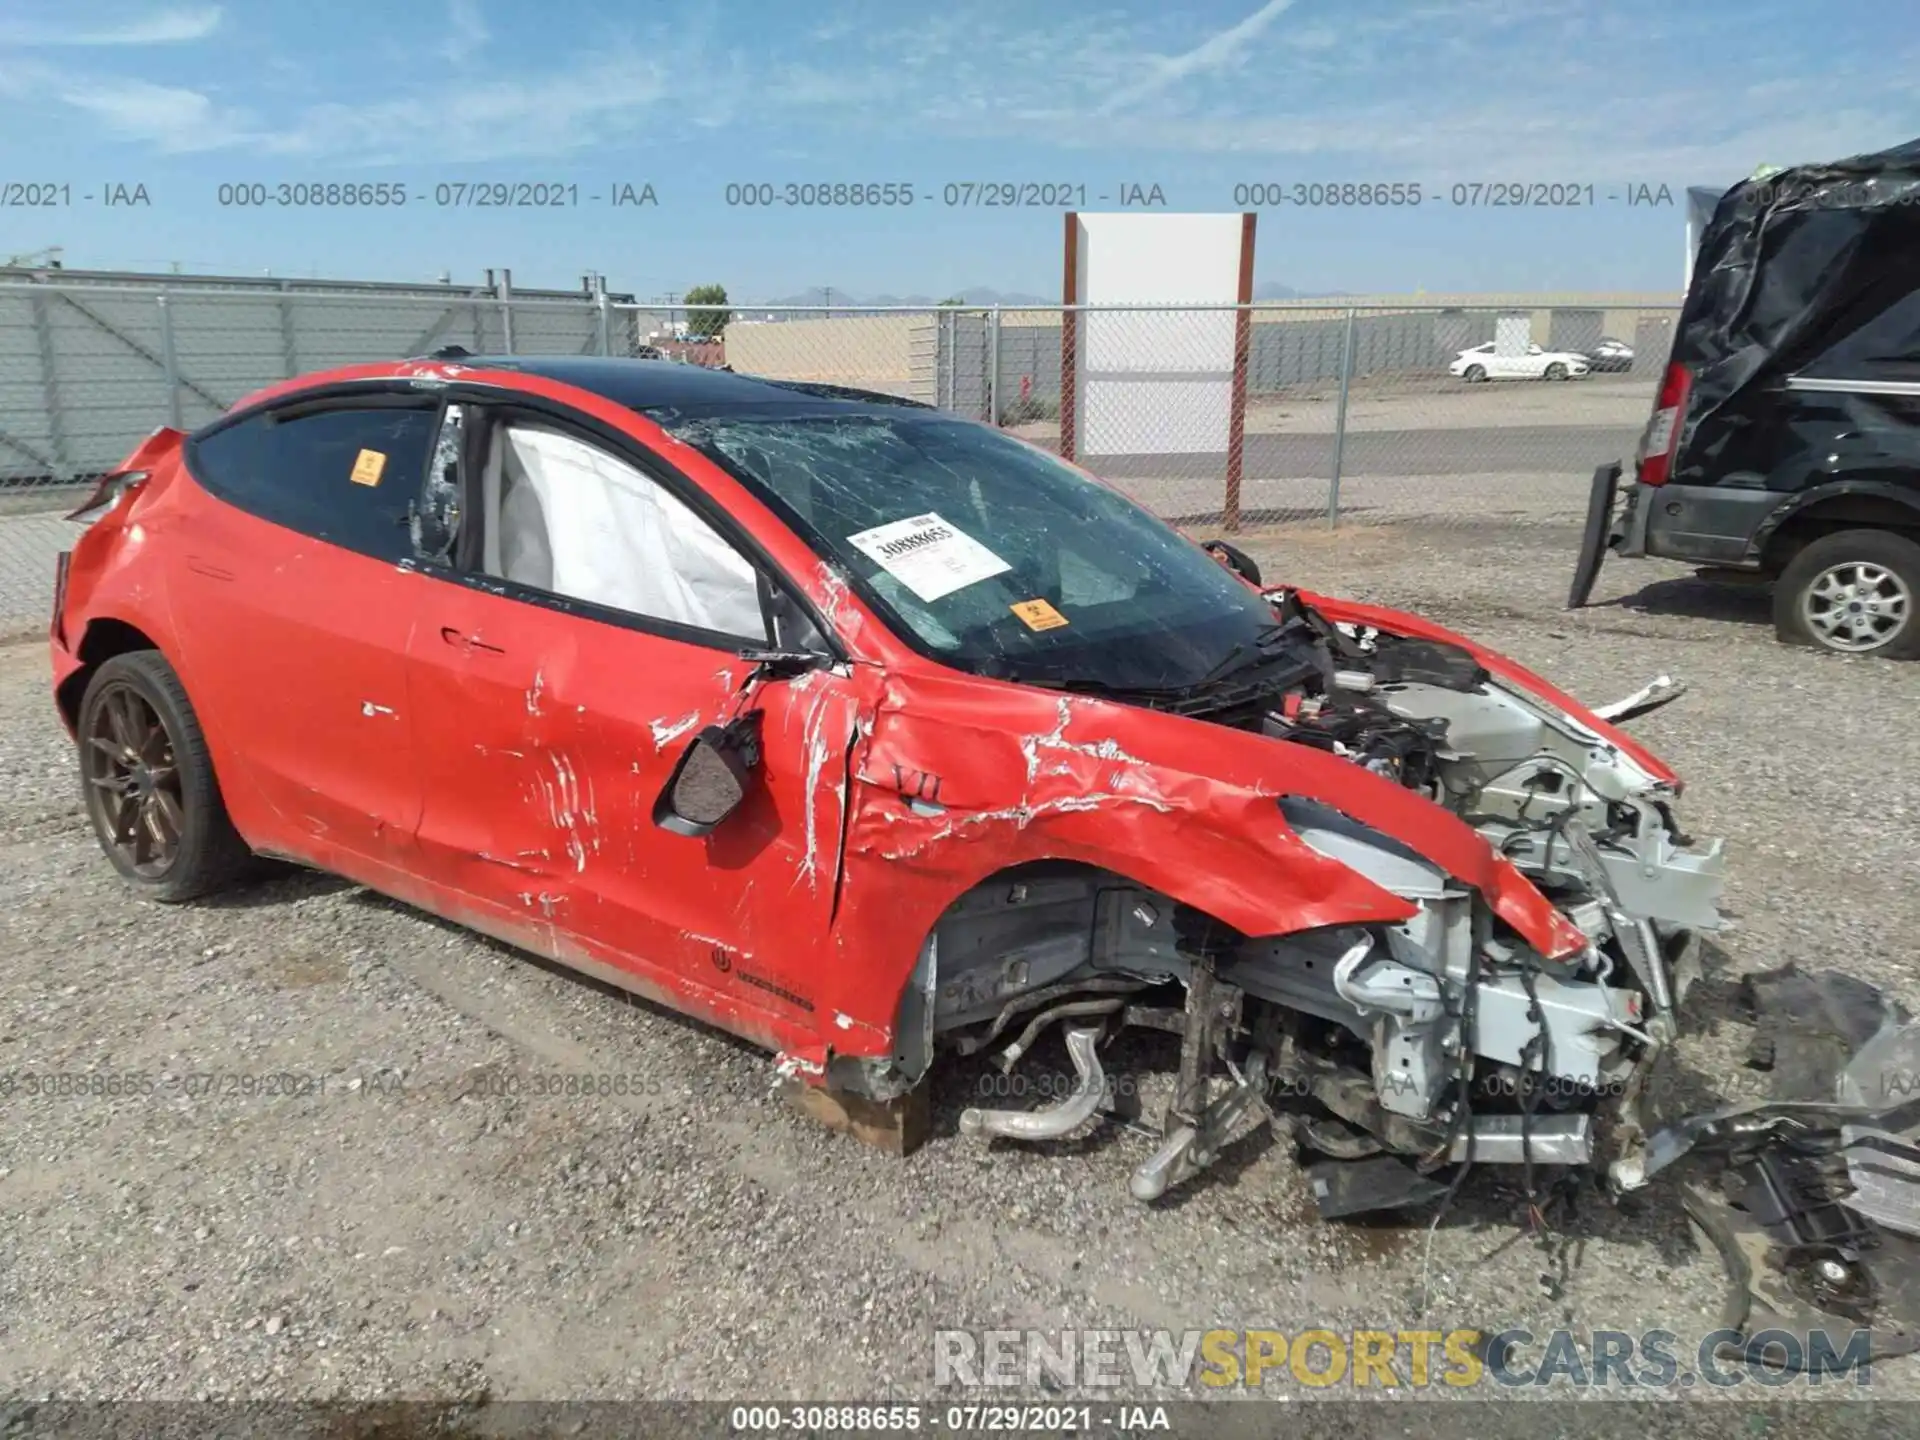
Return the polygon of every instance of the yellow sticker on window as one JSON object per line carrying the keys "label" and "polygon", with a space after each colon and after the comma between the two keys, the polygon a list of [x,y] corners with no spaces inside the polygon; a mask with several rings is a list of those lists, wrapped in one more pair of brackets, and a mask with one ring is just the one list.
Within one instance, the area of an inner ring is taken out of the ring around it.
{"label": "yellow sticker on window", "polygon": [[351,472],[351,478],[354,483],[367,486],[376,486],[380,481],[387,458],[385,453],[368,449],[361,449],[358,454]]}
{"label": "yellow sticker on window", "polygon": [[1043,599],[1034,599],[1013,604],[1010,608],[1032,631],[1043,631],[1066,626],[1070,623],[1066,617],[1047,601]]}

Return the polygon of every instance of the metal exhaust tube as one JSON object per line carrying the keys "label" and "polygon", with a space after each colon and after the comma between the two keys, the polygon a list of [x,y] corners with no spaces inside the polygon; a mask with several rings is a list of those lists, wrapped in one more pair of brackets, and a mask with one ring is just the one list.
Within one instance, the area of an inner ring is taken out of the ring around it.
{"label": "metal exhaust tube", "polygon": [[1095,1050],[1099,1027],[1069,1028],[1065,1034],[1065,1043],[1077,1075],[1077,1089],[1055,1106],[1033,1111],[991,1110],[972,1107],[962,1112],[959,1121],[960,1134],[968,1136],[996,1136],[1025,1141],[1053,1140],[1067,1134],[1094,1114],[1104,1096],[1106,1080]]}

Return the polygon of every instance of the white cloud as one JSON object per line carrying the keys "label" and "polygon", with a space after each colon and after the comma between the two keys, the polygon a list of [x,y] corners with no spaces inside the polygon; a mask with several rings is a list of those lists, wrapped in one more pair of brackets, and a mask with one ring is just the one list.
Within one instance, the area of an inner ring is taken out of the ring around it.
{"label": "white cloud", "polygon": [[1194,47],[1177,56],[1142,56],[1148,73],[1136,83],[1112,95],[1103,108],[1109,111],[1168,89],[1195,76],[1231,67],[1283,12],[1291,8],[1296,0],[1266,0],[1266,4],[1234,25],[1213,34]]}
{"label": "white cloud", "polygon": [[219,143],[224,127],[214,103],[201,92],[131,79],[117,79],[106,85],[69,88],[60,93],[61,100],[101,119],[109,130],[124,138],[149,141],[164,150],[211,148]]}
{"label": "white cloud", "polygon": [[550,71],[482,81],[469,80],[370,105],[331,103],[308,108],[287,124],[249,136],[254,147],[271,154],[374,164],[432,160],[458,162],[565,155],[606,143],[640,125],[674,90],[676,67],[659,54],[640,55],[625,51],[592,58]]}
{"label": "white cloud", "polygon": [[[313,105],[261,65],[201,89],[32,67],[14,57],[0,67],[0,95],[62,99],[117,137],[173,152],[216,149],[329,163],[454,162],[568,156],[678,132],[736,130],[789,147],[844,156],[862,138],[1004,143],[1029,156],[1065,149],[1126,158],[1143,177],[1167,180],[1200,163],[1243,164],[1249,178],[1289,180],[1333,173],[1388,180],[1712,181],[1748,172],[1753,166],[1878,147],[1920,127],[1920,102],[1905,77],[1920,70],[1911,42],[1812,65],[1770,43],[1765,0],[1744,41],[1728,49],[1713,19],[1622,0],[1622,14],[1588,11],[1576,0],[1416,0],[1373,7],[1322,0],[1271,0],[1197,42],[1178,11],[1104,8],[1012,19],[996,0],[949,0],[936,15],[906,18],[880,0],[805,17],[812,38],[770,45],[718,29],[708,15],[572,56],[499,58],[477,0],[447,0],[442,54],[467,63],[456,76],[425,69]],[[114,33],[184,36],[219,11],[174,7]],[[1721,46],[1715,67],[1690,66],[1688,54],[1710,43]]]}
{"label": "white cloud", "polygon": [[66,28],[45,23],[0,22],[0,45],[43,47],[98,47],[139,46],[196,41],[206,38],[219,29],[223,10],[217,5],[163,8],[100,28]]}
{"label": "white cloud", "polygon": [[492,37],[476,0],[449,0],[446,30],[446,35],[440,48],[441,55],[453,64],[463,64],[474,56]]}

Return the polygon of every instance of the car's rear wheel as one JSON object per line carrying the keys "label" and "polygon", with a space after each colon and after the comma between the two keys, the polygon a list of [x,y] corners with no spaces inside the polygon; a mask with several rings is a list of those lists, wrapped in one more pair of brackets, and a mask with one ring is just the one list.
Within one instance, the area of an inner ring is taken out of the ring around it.
{"label": "car's rear wheel", "polygon": [[90,679],[76,723],[87,812],[103,850],[115,867],[143,896],[175,904],[209,893],[236,879],[248,866],[251,854],[231,823],[218,788],[201,728],[175,671],[157,651],[137,651],[108,659]]}
{"label": "car's rear wheel", "polygon": [[1561,381],[1567,379],[1569,373],[1566,365],[1560,362],[1552,362],[1545,368],[1544,378],[1551,381]]}
{"label": "car's rear wheel", "polygon": [[1487,379],[1487,372],[1483,366],[1476,364],[1468,366],[1463,373],[1463,378],[1469,383],[1478,383]]}
{"label": "car's rear wheel", "polygon": [[1920,544],[1893,532],[1861,529],[1830,534],[1805,546],[1789,563],[1777,581],[1773,601],[1776,630],[1782,642],[1815,645],[1837,653],[1870,655],[1894,659],[1920,658]]}

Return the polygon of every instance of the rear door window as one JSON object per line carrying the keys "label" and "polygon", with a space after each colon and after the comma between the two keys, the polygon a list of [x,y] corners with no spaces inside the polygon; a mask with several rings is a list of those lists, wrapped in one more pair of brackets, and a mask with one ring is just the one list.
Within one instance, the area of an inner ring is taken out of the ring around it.
{"label": "rear door window", "polygon": [[417,497],[435,430],[436,408],[432,405],[407,408],[379,404],[341,405],[315,410],[308,405],[267,412],[194,439],[188,451],[189,466],[196,479],[223,500],[277,525],[376,558],[396,561],[413,554],[408,525],[410,503]]}

